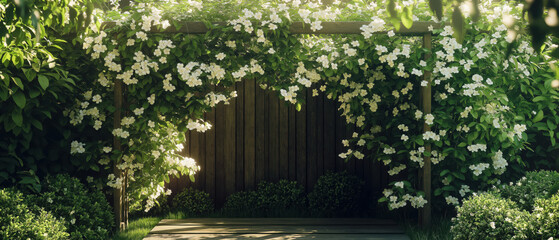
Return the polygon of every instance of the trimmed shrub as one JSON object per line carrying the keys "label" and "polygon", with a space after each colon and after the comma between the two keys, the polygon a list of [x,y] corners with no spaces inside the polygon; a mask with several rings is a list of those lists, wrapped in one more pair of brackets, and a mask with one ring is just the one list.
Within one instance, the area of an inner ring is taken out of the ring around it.
{"label": "trimmed shrub", "polygon": [[27,202],[24,198],[23,194],[14,190],[2,189],[0,192],[0,239],[24,240],[29,239],[47,239],[52,240],[67,239],[69,235],[66,231],[63,221],[57,219],[50,213],[42,209],[37,209],[33,211],[28,207]]}
{"label": "trimmed shrub", "polygon": [[64,174],[53,176],[48,176],[43,183],[43,191],[39,196],[31,197],[36,205],[41,207],[59,217],[63,218],[71,239],[109,239],[111,233],[114,229],[114,217],[112,210],[105,197],[99,190],[89,190],[77,179]]}
{"label": "trimmed shrub", "polygon": [[183,191],[175,196],[172,200],[172,207],[174,210],[178,210],[184,213],[189,217],[198,216],[203,216],[208,214],[214,211],[214,204],[213,200],[208,193],[192,188],[188,188]]}
{"label": "trimmed shrub", "polygon": [[274,217],[297,216],[303,216],[302,212],[306,205],[306,199],[304,187],[295,181],[281,180],[275,183],[263,181],[258,184],[256,191],[247,191],[234,193],[229,196],[224,206],[223,211],[226,215],[238,217]]}
{"label": "trimmed shrub", "polygon": [[243,191],[237,192],[232,194],[228,196],[223,208],[223,213],[228,216],[239,217],[258,217],[263,215],[259,210],[258,205],[259,207],[259,202],[258,195],[256,191]]}
{"label": "trimmed shrub", "polygon": [[537,199],[545,199],[556,193],[559,188],[559,173],[554,171],[533,171],[527,173],[526,176],[521,179],[514,184],[512,183],[501,190],[501,195],[514,201],[517,202],[520,207],[525,210],[532,211],[534,204]]}
{"label": "trimmed shrub", "polygon": [[332,173],[328,173],[319,178],[312,192],[308,196],[310,209],[317,215],[322,216],[349,216],[357,214],[362,209],[363,187],[364,183],[355,176],[345,172]]}
{"label": "trimmed shrub", "polygon": [[293,214],[294,211],[300,212],[305,207],[306,199],[305,191],[302,185],[301,185],[295,181],[281,180],[279,182],[275,183],[263,181],[258,184],[257,189],[257,195],[258,199],[257,206],[264,215],[270,217],[278,217],[287,214]]}
{"label": "trimmed shrub", "polygon": [[549,199],[537,199],[532,215],[534,219],[532,225],[535,229],[530,239],[559,239],[559,194],[555,194]]}
{"label": "trimmed shrub", "polygon": [[462,205],[457,210],[457,217],[452,219],[453,226],[450,228],[455,240],[488,239],[502,240],[519,239],[527,239],[526,233],[530,225],[531,217],[527,211],[521,210],[517,207],[516,203],[509,199],[505,199],[494,193],[483,193],[476,196],[472,196],[464,201]]}

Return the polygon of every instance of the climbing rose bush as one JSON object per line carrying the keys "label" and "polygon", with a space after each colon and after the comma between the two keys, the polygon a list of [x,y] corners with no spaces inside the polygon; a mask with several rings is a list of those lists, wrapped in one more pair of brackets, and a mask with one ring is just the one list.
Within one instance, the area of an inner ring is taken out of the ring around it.
{"label": "climbing rose bush", "polygon": [[[108,173],[106,184],[117,188],[127,183],[132,200],[147,200],[146,208],[150,208],[159,195],[167,193],[162,185],[171,175],[187,174],[192,178],[199,169],[194,160],[180,155],[185,131],[206,132],[213,124],[204,120],[203,114],[219,104],[227,104],[237,95],[233,87],[235,83],[250,78],[255,78],[261,87],[274,92],[288,104],[304,105],[299,93],[310,87],[314,96],[324,94],[338,104],[339,113],[357,131],[341,143],[348,149],[338,157],[368,161],[380,161],[388,167],[388,174],[405,179],[390,183],[381,200],[391,209],[409,206],[420,208],[428,202],[414,179],[428,156],[433,164],[434,201],[455,205],[472,191],[495,184],[512,167],[519,170],[523,163],[518,154],[528,141],[525,130],[540,119],[533,105],[520,103],[533,102],[526,88],[533,88],[533,76],[546,74],[534,64],[545,61],[536,55],[522,35],[512,35],[501,19],[520,18],[522,9],[503,2],[482,1],[480,7],[483,18],[475,23],[466,20],[471,32],[462,43],[456,41],[446,18],[439,22],[430,15],[425,1],[405,1],[398,4],[397,9],[414,10],[408,17],[414,21],[431,21],[432,50],[423,48],[421,37],[396,35],[398,30],[387,24],[390,18],[383,5],[374,2],[354,1],[347,3],[336,2],[328,7],[313,1],[286,0],[277,2],[253,1],[244,4],[190,1],[180,3],[147,1],[135,4],[125,13],[113,12],[106,14],[105,21],[113,21],[92,35],[83,36],[83,48],[99,68],[97,81],[88,83],[81,98],[66,112],[72,124],[94,129],[101,136],[116,136],[123,144],[123,151],[112,150],[110,138],[82,138],[72,143],[71,152],[77,157],[92,153],[107,170],[113,162],[126,173],[127,180]],[[324,21],[350,21],[355,20],[371,21],[361,27],[361,35],[290,35],[289,25],[296,21],[302,21],[313,31],[321,30]],[[120,128],[113,128],[115,82],[123,82],[126,100]],[[184,21],[203,21],[210,31],[198,35],[173,31],[184,26]],[[433,98],[432,113],[422,112],[420,105],[420,90],[431,87]],[[511,55],[506,54],[507,46],[514,41]],[[423,125],[429,126],[431,130],[423,132]],[[226,24],[211,24],[220,21]]]}

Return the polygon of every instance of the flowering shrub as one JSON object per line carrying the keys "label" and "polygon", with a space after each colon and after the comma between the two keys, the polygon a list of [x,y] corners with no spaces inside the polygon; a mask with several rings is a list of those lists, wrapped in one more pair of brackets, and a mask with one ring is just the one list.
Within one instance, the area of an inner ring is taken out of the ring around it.
{"label": "flowering shrub", "polygon": [[533,213],[532,213],[534,220],[531,227],[535,228],[534,235],[529,239],[554,239],[559,238],[559,194],[555,194],[549,199],[540,199],[536,200],[536,202]]}
{"label": "flowering shrub", "polygon": [[320,177],[319,178],[312,191],[308,195],[310,209],[316,214],[328,216],[351,216],[361,210],[362,210],[363,187],[364,183],[355,176],[351,175],[344,171],[345,172],[333,173],[328,173]]}
{"label": "flowering shrub", "polygon": [[537,199],[546,199],[558,192],[557,185],[559,182],[559,173],[555,171],[541,171],[536,171],[528,172],[525,176],[515,183],[510,183],[509,185],[505,185],[500,191],[501,195],[514,201],[524,210],[532,211],[535,203]]}
{"label": "flowering shrub", "polygon": [[458,207],[456,217],[452,219],[453,224],[451,228],[451,232],[456,240],[465,239],[521,239],[527,239],[526,235],[530,224],[530,214],[524,210],[519,210],[514,202],[508,199],[504,199],[494,193],[482,193],[482,194],[470,197],[463,202],[462,206]]}
{"label": "flowering shrub", "polygon": [[183,191],[175,196],[172,200],[172,208],[175,210],[181,211],[189,217],[204,216],[214,211],[214,204],[213,200],[208,193],[192,188],[188,188]]}
{"label": "flowering shrub", "polygon": [[[303,103],[298,93],[310,87],[314,96],[323,91],[328,98],[338,101],[340,114],[357,129],[351,138],[342,142],[347,149],[340,157],[383,161],[391,176],[408,174],[408,179],[391,183],[382,200],[391,210],[409,205],[418,208],[428,203],[414,180],[418,169],[424,166],[424,157],[430,157],[433,164],[434,201],[455,205],[472,190],[479,190],[496,183],[509,168],[520,170],[524,162],[518,155],[529,140],[525,131],[543,120],[544,114],[540,99],[533,98],[537,85],[542,98],[551,99],[556,93],[549,85],[539,86],[546,73],[533,64],[546,60],[537,56],[524,37],[511,35],[501,19],[519,18],[522,9],[502,2],[481,1],[482,19],[476,22],[467,22],[472,33],[461,44],[453,38],[453,29],[447,26],[440,29],[429,27],[433,35],[433,50],[423,49],[419,38],[396,36],[392,27],[385,24],[390,18],[384,7],[373,2],[355,1],[325,7],[313,1],[257,2],[241,4],[189,1],[178,4],[147,1],[133,5],[128,12],[107,14],[105,19],[115,21],[114,26],[83,37],[83,46],[99,69],[97,80],[84,87],[84,92],[75,105],[66,111],[71,123],[119,138],[124,145],[122,151],[113,150],[107,138],[76,139],[70,146],[74,156],[94,155],[102,166],[114,161],[130,180],[130,197],[134,200],[147,199],[146,209],[152,207],[156,198],[164,192],[162,185],[172,175],[185,174],[193,177],[198,168],[194,159],[179,156],[185,131],[206,131],[212,124],[203,120],[203,114],[220,103],[226,104],[237,95],[231,86],[247,78],[256,78],[261,87],[277,93],[279,97],[299,107]],[[289,35],[289,25],[294,21],[302,21],[314,31],[322,29],[322,21],[364,20],[371,20],[370,24],[362,25],[362,35],[340,36]],[[120,129],[112,126],[114,86],[116,81],[124,83],[127,100]],[[184,33],[168,34],[151,30],[181,29],[183,21],[206,21],[209,32],[200,36]],[[413,6],[417,13],[410,17],[414,21],[432,21],[425,1],[407,1],[400,7],[407,9]],[[431,85],[434,98],[432,113],[424,113],[418,107],[420,89]],[[108,186],[121,187],[124,179],[108,174]],[[507,45],[515,40],[516,44],[507,56]],[[422,133],[422,124],[428,124],[432,130]],[[226,25],[213,25],[209,21],[225,21]],[[431,78],[425,78],[423,71],[432,71]],[[433,56],[428,59],[423,58],[428,52]]]}
{"label": "flowering shrub", "polygon": [[38,209],[28,206],[28,201],[24,198],[23,194],[15,190],[9,189],[0,189],[0,239],[7,239],[21,240],[32,239],[39,239],[50,240],[67,239],[69,235],[66,231],[63,221],[55,217],[50,213],[42,209]]}
{"label": "flowering shrub", "polygon": [[88,190],[78,179],[65,175],[59,175],[47,177],[43,184],[43,192],[35,197],[31,196],[32,203],[43,208],[63,220],[69,234],[69,239],[109,239],[111,233],[114,229],[114,219],[111,208],[108,203],[105,197],[100,191],[92,190]]}

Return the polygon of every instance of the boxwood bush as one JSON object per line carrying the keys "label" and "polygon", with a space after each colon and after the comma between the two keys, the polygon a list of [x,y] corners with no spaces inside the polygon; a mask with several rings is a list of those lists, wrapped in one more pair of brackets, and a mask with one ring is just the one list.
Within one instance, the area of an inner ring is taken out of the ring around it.
{"label": "boxwood bush", "polygon": [[531,217],[529,212],[519,209],[516,203],[509,199],[500,197],[497,193],[491,192],[472,196],[464,201],[462,205],[457,210],[457,216],[452,219],[453,226],[450,228],[455,240],[486,239],[504,240],[517,239],[527,239],[527,235],[528,229],[531,223]]}
{"label": "boxwood bush", "polygon": [[208,193],[195,189],[191,187],[186,189],[182,192],[176,195],[172,200],[172,209],[180,211],[189,217],[203,216],[208,214],[214,211],[214,202]]}
{"label": "boxwood bush", "polygon": [[258,195],[256,191],[241,191],[232,194],[228,196],[226,201],[222,209],[223,214],[227,216],[236,217],[260,217],[261,212],[260,212],[258,207],[259,203]]}
{"label": "boxwood bush", "polygon": [[362,210],[363,188],[364,183],[356,176],[351,175],[344,171],[345,172],[332,173],[328,173],[320,177],[319,178],[313,190],[308,194],[309,206],[315,215],[322,216],[350,216],[355,215]]}
{"label": "boxwood bush", "polygon": [[104,239],[109,239],[111,232],[115,229],[114,224],[114,216],[112,210],[105,197],[100,191],[89,189],[77,179],[65,174],[50,176],[45,179],[42,183],[43,192],[39,195],[30,197],[34,204],[50,212],[54,215],[63,219],[66,227],[70,235],[69,239],[93,239],[97,240]]}
{"label": "boxwood bush", "polygon": [[537,199],[532,215],[534,219],[532,225],[535,229],[530,239],[559,239],[559,194],[555,194],[549,199]]}
{"label": "boxwood bush", "polygon": [[238,217],[275,217],[298,216],[305,215],[304,210],[306,207],[306,197],[304,187],[295,181],[281,180],[278,183],[263,181],[258,184],[256,191],[247,191],[234,193],[228,197],[222,212],[226,215]]}
{"label": "boxwood bush", "polygon": [[70,236],[66,231],[65,233],[66,228],[63,221],[54,217],[52,214],[42,209],[38,208],[32,211],[22,193],[12,189],[0,189],[0,239],[22,240],[33,239],[46,239],[51,240],[66,239]]}
{"label": "boxwood bush", "polygon": [[511,183],[503,188],[501,190],[501,195],[514,201],[517,202],[520,207],[525,210],[532,211],[534,204],[537,199],[546,199],[557,192],[559,188],[559,173],[554,171],[533,171],[527,173],[526,176],[515,183]]}

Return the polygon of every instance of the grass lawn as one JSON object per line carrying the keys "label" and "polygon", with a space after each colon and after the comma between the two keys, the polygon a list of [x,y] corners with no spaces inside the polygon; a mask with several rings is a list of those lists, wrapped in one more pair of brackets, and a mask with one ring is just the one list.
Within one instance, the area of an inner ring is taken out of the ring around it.
{"label": "grass lawn", "polygon": [[152,228],[156,226],[161,219],[162,218],[156,217],[144,217],[146,218],[141,218],[130,221],[126,231],[117,233],[113,238],[113,240],[140,240],[144,238],[148,234]]}

